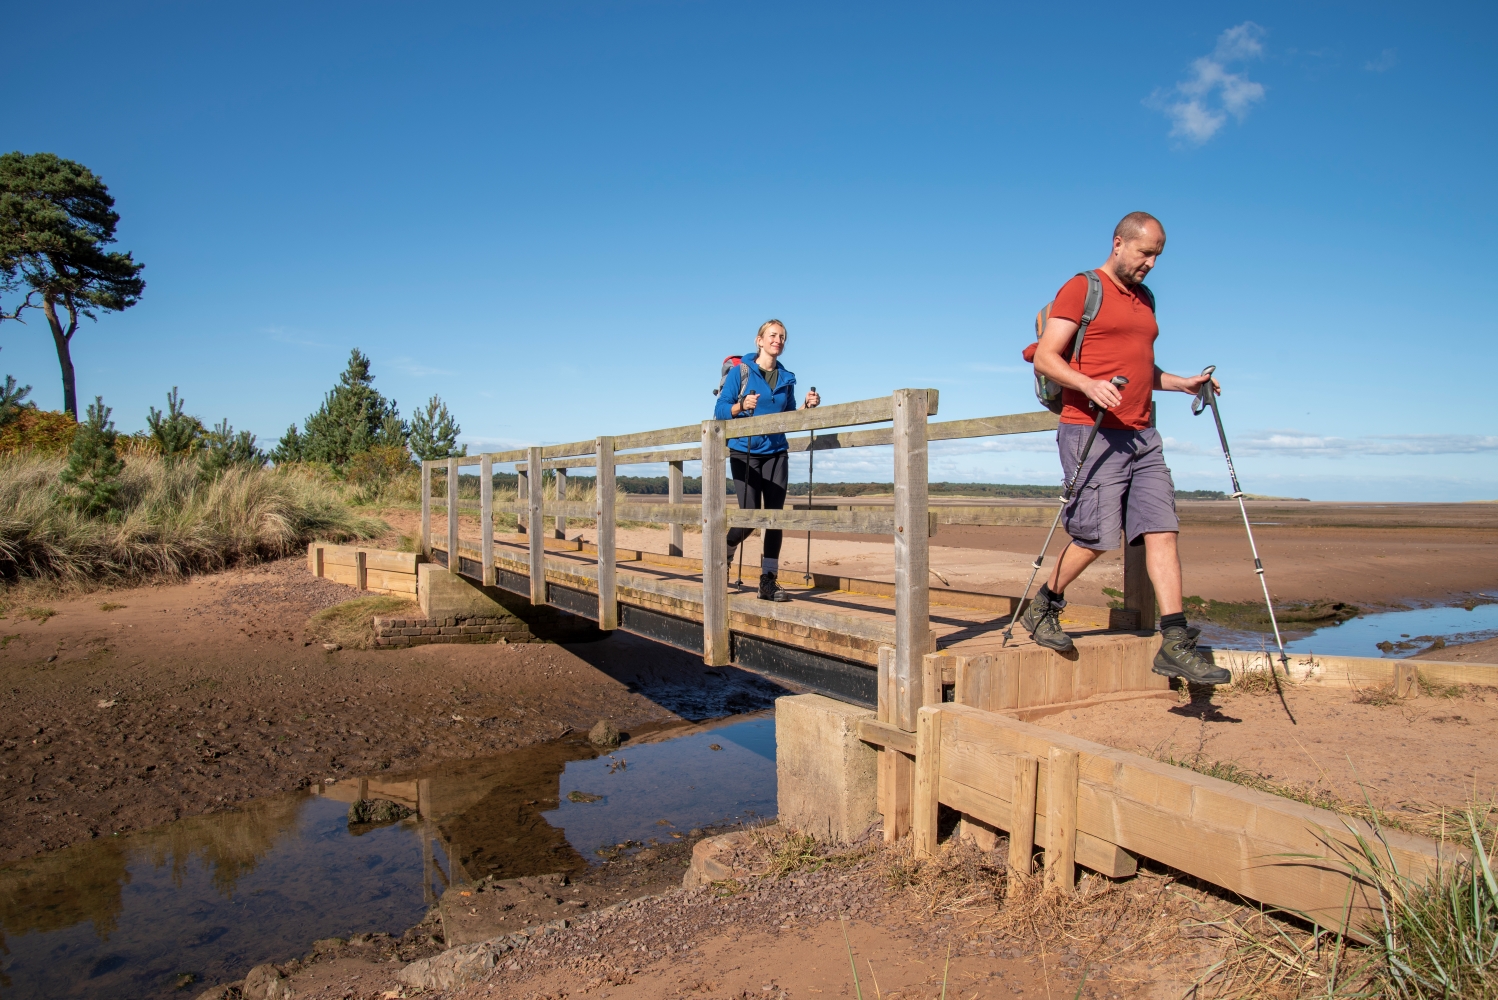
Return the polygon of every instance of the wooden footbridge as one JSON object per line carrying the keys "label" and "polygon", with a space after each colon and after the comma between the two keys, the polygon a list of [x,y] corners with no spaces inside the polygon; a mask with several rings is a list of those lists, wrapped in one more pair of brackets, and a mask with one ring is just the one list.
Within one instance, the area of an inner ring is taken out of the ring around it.
{"label": "wooden footbridge", "polygon": [[[936,423],[937,391],[903,388],[890,396],[846,404],[422,463],[422,546],[431,561],[480,586],[499,588],[596,621],[605,630],[624,629],[700,654],[709,667],[735,663],[877,711],[858,722],[857,737],[878,749],[877,803],[886,839],[913,833],[917,855],[936,851],[938,808],[954,808],[978,841],[1008,832],[1011,866],[1028,872],[1034,848],[1044,848],[1047,880],[1069,891],[1078,864],[1114,878],[1129,876],[1140,854],[1328,926],[1358,931],[1378,922],[1377,889],[1349,875],[1344,859],[1361,838],[1408,876],[1421,881],[1460,853],[1424,840],[1032,725],[1035,717],[1105,700],[1171,696],[1165,679],[1153,674],[1155,602],[1140,547],[1125,546],[1124,609],[1068,608],[1077,649],[1066,656],[1037,646],[1021,633],[1006,644],[1000,633],[1021,598],[931,587],[927,546],[938,524],[1048,526],[1056,507],[931,505],[927,496],[927,451],[929,442],[1053,430],[1057,420],[1049,411]],[[731,509],[725,490],[728,438],[789,433],[791,451],[893,446],[894,497],[891,506],[843,509],[805,504],[781,511]],[[726,535],[731,527],[890,536],[894,543],[894,584],[821,575],[790,604],[730,592]],[[617,502],[614,471],[622,465],[658,463],[669,465],[668,503]],[[670,526],[667,553],[621,550],[614,541],[620,519]],[[551,471],[564,498],[567,469],[596,469],[594,501],[545,500],[541,473]],[[517,501],[493,500],[493,467],[512,462],[520,475]],[[701,506],[683,502],[683,464],[702,462]],[[460,467],[478,465],[479,501],[457,500]],[[564,538],[567,518],[596,523],[596,545]],[[683,529],[693,523],[702,530],[702,560],[684,556]],[[515,513],[523,531],[497,536],[495,514]],[[462,537],[459,513],[477,513],[478,538]],[[433,537],[433,512],[445,508],[445,537]],[[433,497],[434,473],[445,468],[445,497]]]}
{"label": "wooden footbridge", "polygon": [[[930,505],[927,493],[928,442],[1055,430],[1056,416],[1046,411],[936,423],[937,391],[905,388],[887,397],[779,414],[672,428],[422,463],[422,545],[429,559],[478,584],[497,587],[596,621],[602,630],[625,629],[702,655],[710,667],[735,663],[869,706],[877,702],[879,649],[893,649],[893,676],[908,688],[924,654],[940,649],[961,654],[993,653],[1006,663],[1034,662],[1036,669],[1015,672],[1025,680],[1012,694],[1013,708],[1031,708],[1119,692],[1164,690],[1165,682],[1149,673],[1144,641],[1130,631],[1154,623],[1154,602],[1140,548],[1126,552],[1125,609],[1069,608],[1068,627],[1078,635],[1079,652],[1067,658],[1035,646],[1022,631],[1006,645],[999,634],[1020,599],[930,586],[929,539],[939,524],[1048,525],[1056,508]],[[727,439],[773,433],[792,434],[791,451],[893,446],[893,505],[847,509],[803,503],[782,511],[736,509],[724,490],[710,487],[727,481]],[[730,591],[726,533],[730,527],[882,535],[894,539],[894,584],[816,574],[811,589],[798,591],[792,603],[773,603]],[[616,502],[615,471],[620,465],[661,463],[669,467],[667,503]],[[477,538],[463,538],[459,516],[446,516],[446,537],[433,537],[432,513],[457,497],[460,468],[478,466],[480,499],[452,503],[458,513],[478,514]],[[621,549],[614,542],[619,520],[669,525],[670,541],[664,554]],[[564,497],[567,470],[596,469],[593,501],[546,500],[537,468],[556,476],[555,496]],[[517,502],[495,502],[492,487],[494,466],[513,463],[520,477]],[[683,465],[700,460],[704,489],[700,504],[683,502]],[[565,538],[568,518],[595,522],[597,545]],[[682,535],[687,524],[701,526],[703,559],[685,557]],[[495,514],[516,514],[521,534],[495,535]],[[445,469],[446,496],[433,497],[434,474]]]}

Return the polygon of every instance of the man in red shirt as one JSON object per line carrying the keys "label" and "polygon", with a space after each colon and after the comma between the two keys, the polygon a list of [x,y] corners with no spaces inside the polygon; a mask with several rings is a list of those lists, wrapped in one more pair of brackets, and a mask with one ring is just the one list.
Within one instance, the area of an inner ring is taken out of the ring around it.
{"label": "man in red shirt", "polygon": [[[1183,608],[1173,479],[1163,457],[1161,437],[1153,425],[1152,391],[1197,393],[1208,376],[1179,377],[1155,366],[1154,341],[1158,335],[1153,296],[1142,283],[1163,252],[1166,240],[1162,224],[1146,212],[1125,215],[1115,228],[1111,255],[1097,270],[1103,293],[1100,310],[1086,329],[1080,354],[1072,357],[1075,336],[1082,318],[1088,282],[1084,274],[1070,279],[1057,294],[1034,355],[1035,371],[1063,386],[1063,405],[1057,439],[1064,475],[1072,476],[1099,408],[1107,412],[1062,519],[1071,541],[1021,620],[1037,643],[1063,652],[1074,644],[1058,623],[1066,587],[1105,551],[1142,541],[1161,616],[1162,646],[1153,663],[1154,672],[1200,684],[1226,684],[1231,675],[1208,662],[1196,648],[1195,630],[1188,628]],[[1118,374],[1129,378],[1121,391],[1107,381]]]}

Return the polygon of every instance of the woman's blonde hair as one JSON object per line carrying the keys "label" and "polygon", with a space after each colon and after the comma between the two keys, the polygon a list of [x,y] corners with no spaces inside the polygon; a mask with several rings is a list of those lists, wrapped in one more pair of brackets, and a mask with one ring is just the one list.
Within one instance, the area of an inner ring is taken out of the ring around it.
{"label": "woman's blonde hair", "polygon": [[761,337],[769,326],[778,326],[788,335],[788,331],[784,323],[777,319],[772,318],[761,324],[756,334],[756,341]]}

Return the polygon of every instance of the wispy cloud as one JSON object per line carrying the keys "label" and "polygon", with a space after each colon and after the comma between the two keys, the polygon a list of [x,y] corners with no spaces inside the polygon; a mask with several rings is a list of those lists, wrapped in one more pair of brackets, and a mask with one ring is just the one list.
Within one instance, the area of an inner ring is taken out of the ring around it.
{"label": "wispy cloud", "polygon": [[1252,106],[1264,99],[1265,86],[1249,79],[1245,71],[1231,72],[1231,68],[1262,56],[1264,29],[1253,22],[1248,21],[1222,32],[1212,53],[1198,58],[1191,63],[1191,75],[1167,89],[1158,90],[1146,101],[1148,105],[1162,110],[1172,122],[1170,136],[1197,145],[1207,142],[1221,129],[1230,115],[1241,122]]}
{"label": "wispy cloud", "polygon": [[298,331],[282,327],[263,327],[261,332],[275,342],[302,347],[309,347],[325,349],[331,349],[332,345],[307,338]]}
{"label": "wispy cloud", "polygon": [[1398,63],[1397,50],[1390,48],[1383,50],[1378,58],[1366,62],[1364,67],[1367,72],[1383,73],[1395,67]]}
{"label": "wispy cloud", "polygon": [[1257,432],[1247,435],[1235,449],[1245,454],[1274,454],[1306,457],[1335,458],[1357,455],[1378,455],[1385,456],[1471,454],[1498,451],[1498,436],[1449,434],[1419,435],[1378,435],[1355,438],[1316,435],[1290,430]]}

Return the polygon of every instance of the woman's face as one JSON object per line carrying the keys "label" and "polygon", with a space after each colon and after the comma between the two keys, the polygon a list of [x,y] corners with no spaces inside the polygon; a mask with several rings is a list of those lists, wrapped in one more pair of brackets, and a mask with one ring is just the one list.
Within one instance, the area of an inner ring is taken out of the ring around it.
{"label": "woman's face", "polygon": [[776,359],[783,352],[786,340],[786,332],[784,328],[777,325],[771,325],[756,337],[756,344],[762,352]]}

